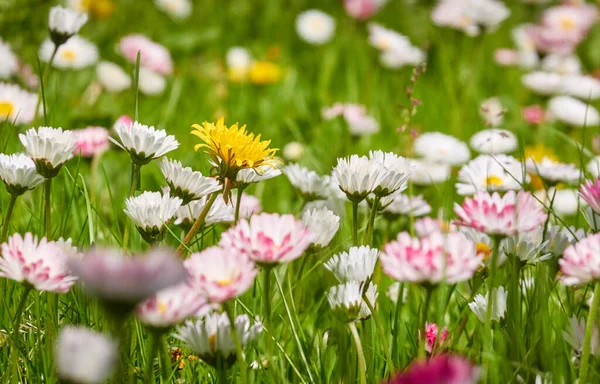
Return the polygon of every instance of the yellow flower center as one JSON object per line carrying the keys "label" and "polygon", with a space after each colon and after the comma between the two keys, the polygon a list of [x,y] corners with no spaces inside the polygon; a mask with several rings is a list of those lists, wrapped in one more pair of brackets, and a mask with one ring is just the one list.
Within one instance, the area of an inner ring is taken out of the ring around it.
{"label": "yellow flower center", "polygon": [[212,352],[215,352],[216,344],[216,334],[213,334],[209,336],[208,340],[210,348]]}
{"label": "yellow flower center", "polygon": [[232,280],[231,278],[222,278],[224,279],[217,280],[216,283],[218,285],[221,287],[225,287],[231,285],[233,281]]}
{"label": "yellow flower center", "polygon": [[157,304],[157,308],[160,315],[164,315],[165,314],[167,309],[167,305],[163,302],[158,302]]}
{"label": "yellow flower center", "polygon": [[382,50],[386,50],[388,49],[390,44],[389,43],[388,39],[384,38],[379,38],[378,40],[377,38],[376,44],[377,48],[381,49]]}
{"label": "yellow flower center", "polygon": [[311,21],[311,28],[315,30],[319,30],[323,29],[324,25],[324,22],[320,19],[319,19],[316,18]]}
{"label": "yellow flower center", "polygon": [[481,254],[484,256],[483,257],[484,262],[490,256],[491,252],[491,248],[485,243],[481,242],[477,242],[476,245],[476,250],[477,254]]}
{"label": "yellow flower center", "polygon": [[567,17],[563,17],[560,21],[560,26],[563,28],[561,29],[570,30],[575,29],[577,25],[575,20],[573,18],[566,16]]}
{"label": "yellow flower center", "polygon": [[71,62],[75,60],[76,56],[76,54],[74,50],[70,49],[64,49],[61,54],[64,60]]}
{"label": "yellow flower center", "polygon": [[12,114],[14,110],[14,105],[9,101],[0,101],[0,116],[1,118],[10,117]]}
{"label": "yellow flower center", "polygon": [[488,176],[485,180],[485,185],[488,187],[494,186],[499,187],[503,185],[503,179],[498,176],[492,175],[490,176]]}
{"label": "yellow flower center", "polygon": [[541,144],[537,144],[534,146],[529,146],[525,148],[525,158],[532,158],[536,162],[542,162],[543,159],[546,158],[553,161],[559,161],[558,157],[554,153],[551,149]]}

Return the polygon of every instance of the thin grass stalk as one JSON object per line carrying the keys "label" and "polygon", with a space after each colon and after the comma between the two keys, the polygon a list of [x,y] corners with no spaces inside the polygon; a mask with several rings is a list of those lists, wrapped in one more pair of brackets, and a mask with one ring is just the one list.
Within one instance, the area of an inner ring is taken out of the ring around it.
{"label": "thin grass stalk", "polygon": [[595,282],[594,296],[591,307],[590,307],[586,324],[585,333],[580,365],[579,378],[579,384],[588,384],[588,376],[590,361],[591,348],[592,336],[597,316],[598,308],[600,301],[600,284]]}
{"label": "thin grass stalk", "polygon": [[349,322],[348,325],[354,341],[358,356],[359,364],[358,363],[359,369],[360,384],[367,384],[366,371],[366,363],[364,353],[362,346],[361,340],[357,330],[355,322]]}

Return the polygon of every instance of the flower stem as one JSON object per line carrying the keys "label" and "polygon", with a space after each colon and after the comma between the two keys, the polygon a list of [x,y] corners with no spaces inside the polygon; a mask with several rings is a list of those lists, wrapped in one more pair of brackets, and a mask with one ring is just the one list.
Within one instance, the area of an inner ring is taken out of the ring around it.
{"label": "flower stem", "polygon": [[160,336],[152,332],[150,338],[150,342],[148,346],[147,356],[146,369],[144,375],[144,383],[149,384],[154,382],[154,357],[158,354],[160,346]]}
{"label": "flower stem", "polygon": [[356,327],[355,322],[349,322],[348,326],[351,332],[356,347],[359,360],[360,384],[367,384],[366,373],[366,363],[362,346],[359,334]]}
{"label": "flower stem", "polygon": [[375,196],[372,207],[371,207],[369,220],[367,226],[367,230],[363,238],[363,245],[369,245],[372,243],[373,239],[374,224],[375,218],[377,213],[380,200],[380,196]]}
{"label": "flower stem", "polygon": [[[141,173],[141,166],[134,163],[132,163],[132,173],[131,184],[130,188],[129,197],[133,197],[137,188],[137,183]],[[122,245],[125,250],[128,246],[130,234],[130,221],[127,215],[124,230],[123,242]]]}
{"label": "flower stem", "polygon": [[584,384],[588,383],[587,378],[589,369],[591,346],[593,330],[595,325],[600,299],[600,283],[595,283],[594,296],[591,307],[590,307],[586,324],[583,348],[582,351],[579,376],[579,383]]}
{"label": "flower stem", "polygon": [[[509,256],[512,269],[510,273],[510,295],[508,295],[508,314],[509,322],[512,334],[518,339],[520,339],[521,325],[520,327],[521,319],[521,295],[520,278],[521,262],[519,258],[516,254],[516,249],[514,253]],[[520,361],[520,348],[514,347],[511,352],[515,361]]]}
{"label": "flower stem", "polygon": [[393,328],[392,341],[392,361],[396,361],[398,349],[399,344],[398,337],[400,326],[399,322],[401,310],[403,305],[403,301],[404,283],[399,284],[398,296],[395,307],[394,316]]}
{"label": "flower stem", "polygon": [[245,186],[238,186],[237,191],[235,207],[234,224],[238,224],[237,223],[239,219],[240,210],[242,195],[245,188]]}
{"label": "flower stem", "polygon": [[[265,325],[269,333],[266,338],[266,348],[267,358],[272,371],[273,373],[275,368],[273,357],[273,339],[275,335],[275,331],[271,321],[271,297],[270,293],[271,277],[271,267],[267,267],[263,269],[263,299],[264,307]],[[273,374],[272,377],[272,382],[273,380]]]}
{"label": "flower stem", "polygon": [[217,366],[217,383],[220,384],[225,384],[229,383],[228,378],[228,374],[227,369],[224,362],[220,361]]}
{"label": "flower stem", "polygon": [[11,194],[10,200],[7,209],[3,223],[2,232],[0,240],[0,244],[6,241],[8,234],[9,225],[13,210],[18,197],[19,196],[15,195]]}
{"label": "flower stem", "polygon": [[51,230],[51,189],[52,179],[50,178],[46,178],[44,184],[44,232],[47,240],[50,240]]}
{"label": "flower stem", "polygon": [[241,342],[240,336],[237,332],[237,328],[235,326],[235,318],[231,304],[231,303],[226,302],[222,304],[229,318],[232,337],[234,341],[236,348],[237,362],[240,368],[241,384],[247,384],[248,380],[247,368],[243,353],[243,348]]}
{"label": "flower stem", "polygon": [[484,325],[484,344],[485,358],[487,361],[483,368],[484,370],[482,377],[487,383],[487,374],[491,361],[488,360],[491,359],[493,347],[492,321],[493,305],[494,296],[493,291],[495,284],[499,252],[499,248],[501,240],[500,236],[493,236],[493,247],[491,263],[489,267],[490,269],[490,273],[488,289],[488,297],[486,313]]}
{"label": "flower stem", "polygon": [[181,245],[177,249],[176,253],[178,256],[182,255],[184,251],[190,243],[196,234],[204,223],[210,209],[218,196],[218,192],[214,192],[209,198],[202,210],[200,214],[187,234],[184,239]]}
{"label": "flower stem", "polygon": [[[42,100],[43,84],[46,82],[50,67],[51,67],[60,45],[55,45],[55,46],[49,61],[45,67],[40,80],[41,80],[42,84],[40,86],[40,90],[38,94],[38,98],[35,109],[33,122],[36,122],[39,114],[40,104]],[[46,120],[45,106],[44,104],[44,117]],[[48,121],[45,121],[46,126]]]}
{"label": "flower stem", "polygon": [[376,327],[379,334],[380,342],[381,346],[384,351],[384,355],[388,366],[387,369],[390,373],[394,371],[394,366],[393,362],[388,345],[387,341],[387,336],[384,330],[379,317],[374,307],[374,306],[366,296],[366,294],[363,294],[363,300],[366,304],[370,311],[374,321],[375,321]]}
{"label": "flower stem", "polygon": [[353,245],[358,247],[358,202],[354,201],[352,201],[352,209],[353,229]]}
{"label": "flower stem", "polygon": [[427,320],[428,309],[430,304],[431,298],[434,289],[430,287],[426,287],[425,298],[423,305],[421,309],[421,317],[419,323],[419,329],[422,333],[421,342],[420,340],[419,344],[418,357],[425,357],[426,337],[425,329],[425,325]]}
{"label": "flower stem", "polygon": [[13,345],[11,351],[10,363],[12,368],[13,378],[17,380],[18,374],[18,346],[19,338],[18,336],[21,323],[22,316],[28,296],[33,287],[29,285],[25,285],[22,295],[17,307],[13,321]]}

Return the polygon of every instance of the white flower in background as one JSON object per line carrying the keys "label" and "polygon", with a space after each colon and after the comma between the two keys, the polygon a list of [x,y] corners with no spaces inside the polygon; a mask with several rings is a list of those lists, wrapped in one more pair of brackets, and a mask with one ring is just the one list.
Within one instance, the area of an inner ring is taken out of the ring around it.
{"label": "white flower in background", "polygon": [[340,223],[340,217],[335,214],[330,210],[326,208],[321,208],[319,209],[314,209],[303,212],[302,219],[303,224],[309,228],[309,232],[313,233],[313,244],[320,247],[327,247],[339,229]]}
{"label": "white flower in background", "polygon": [[554,54],[549,54],[544,57],[541,62],[541,67],[543,71],[550,72],[554,72],[563,75],[577,75],[581,73],[581,63],[579,59],[576,55],[572,55],[566,56]]}
{"label": "white flower in background", "polygon": [[[386,293],[386,294],[390,300],[394,303],[397,303],[400,293],[400,287],[401,283],[397,281],[388,286]],[[407,286],[405,285],[402,292],[402,304],[406,303],[408,296],[408,292],[409,290]]]}
{"label": "white flower in background", "polygon": [[585,230],[576,228],[572,226],[568,227],[563,227],[556,225],[549,224],[546,234],[546,238],[550,240],[544,251],[551,252],[555,257],[561,257],[567,247],[575,243],[586,236]]}
{"label": "white flower in background", "polygon": [[[182,341],[196,354],[204,361],[215,366],[221,358],[225,360],[235,358],[236,348],[234,340],[231,331],[231,324],[227,313],[212,312],[199,320],[193,321],[189,320],[183,325],[176,328],[176,333],[174,337]],[[244,314],[237,317],[234,325],[243,349],[262,331],[262,324],[256,320],[252,326],[248,316]]]}
{"label": "white flower in background", "polygon": [[161,240],[164,237],[166,226],[173,218],[177,210],[182,205],[182,200],[177,197],[173,197],[167,192],[163,195],[159,192],[151,192],[147,191],[137,196],[133,196],[126,199],[126,207],[124,211],[137,227],[144,240],[151,244]]}
{"label": "white flower in background", "polygon": [[[81,69],[95,64],[98,60],[98,50],[95,44],[79,36],[74,36],[65,43],[60,45],[52,63],[54,67],[62,69]],[[42,44],[39,50],[39,57],[42,62],[50,62],[55,45],[51,40],[47,39]]]}
{"label": "white flower in background", "polygon": [[243,47],[234,46],[228,49],[226,56],[226,64],[229,69],[241,70],[247,72],[250,68],[253,62],[253,59],[249,50]]}
{"label": "white flower in background", "polygon": [[503,263],[510,257],[515,256],[523,263],[533,264],[550,259],[553,255],[549,252],[545,252],[544,250],[551,240],[542,241],[543,228],[539,228],[526,234],[508,237],[502,240],[499,247],[500,253],[499,264]]}
{"label": "white flower in background", "polygon": [[335,19],[329,15],[321,11],[314,9],[301,12],[296,19],[296,31],[299,37],[304,41],[310,44],[321,45],[331,40],[335,31]]}
{"label": "white flower in background", "polygon": [[[170,75],[173,71],[173,62],[169,50],[164,46],[151,40],[147,36],[140,34],[130,34],[123,37],[119,42],[119,51],[128,62],[135,64],[137,60],[138,52],[140,55],[140,66],[148,69],[162,75]],[[140,71],[140,77],[142,76]]]}
{"label": "white flower in background", "polygon": [[21,153],[9,155],[0,154],[0,178],[5,184],[8,192],[13,195],[20,195],[29,190],[33,189],[44,181],[43,177],[37,173],[35,164],[31,158]]}
{"label": "white flower in background", "polygon": [[440,26],[444,26],[457,29],[462,31],[469,36],[476,36],[480,34],[482,29],[490,31],[496,29],[498,25],[510,15],[510,10],[505,6],[503,2],[495,0],[444,0],[439,2],[434,8],[431,16],[434,24]]}
{"label": "white flower in background", "polygon": [[96,68],[96,76],[101,85],[109,92],[117,93],[130,88],[132,81],[130,76],[118,65],[114,63],[106,61],[101,61]]}
{"label": "white flower in background", "polygon": [[[492,293],[494,296],[491,315],[492,321],[500,321],[504,316],[506,311],[507,291],[501,286],[498,288],[493,288]],[[488,302],[489,290],[485,296],[478,294],[475,296],[473,301],[468,304],[470,308],[481,322],[484,323],[486,316]]]}
{"label": "white flower in background", "polygon": [[457,182],[455,186],[459,195],[471,195],[478,191],[497,191],[520,190],[524,187],[521,185],[529,181],[529,176],[524,172],[522,164],[514,157],[506,155],[480,155],[462,167],[459,172]]}
{"label": "white flower in background", "polygon": [[419,219],[414,222],[414,230],[417,237],[426,237],[431,235],[431,234],[440,232],[447,233],[452,232],[457,229],[447,221],[440,219],[428,217],[424,217]]}
{"label": "white flower in background", "polygon": [[369,151],[369,158],[382,164],[386,170],[385,177],[373,192],[376,195],[380,197],[385,197],[397,192],[400,192],[406,188],[408,179],[410,177],[412,170],[412,166],[409,160],[401,156],[399,156],[391,152],[384,152],[380,150]]}
{"label": "white flower in background", "polygon": [[543,96],[554,95],[560,93],[562,84],[562,75],[552,72],[536,71],[523,75],[521,79],[523,85],[535,93]]}
{"label": "white flower in background", "polygon": [[456,137],[439,132],[428,132],[420,135],[414,140],[413,147],[416,154],[429,161],[443,163],[451,165],[460,165],[466,163],[471,157],[469,149],[466,143],[457,139]]}
{"label": "white flower in background", "polygon": [[145,95],[152,96],[162,94],[166,87],[166,79],[162,75],[147,68],[141,67],[139,71],[139,89],[141,93]]}
{"label": "white flower in background", "polygon": [[530,157],[526,161],[526,168],[529,173],[537,175],[548,182],[555,183],[561,182],[570,183],[574,183],[578,182],[581,176],[581,172],[573,163],[563,163],[555,161],[545,156],[541,161],[535,161],[535,158]]}
{"label": "white flower in background", "polygon": [[3,41],[3,40],[0,36],[0,79],[4,79],[12,77],[16,73],[18,69],[18,61],[17,57],[13,52],[9,44]]}
{"label": "white flower in background", "polygon": [[28,124],[33,121],[38,98],[37,94],[26,91],[22,89],[17,85],[0,82],[0,121],[7,121],[15,124],[16,125]]}
{"label": "white flower in background", "polygon": [[398,50],[387,50],[380,54],[380,61],[383,66],[390,69],[397,69],[409,65],[413,66],[418,65],[426,61],[426,54],[421,48],[410,45]]}
{"label": "white flower in background", "polygon": [[182,199],[182,205],[186,205],[191,201],[196,200],[221,190],[223,186],[214,178],[203,176],[201,172],[194,171],[189,167],[183,167],[180,161],[163,158],[159,163],[159,167],[164,176],[172,194]]}
{"label": "white flower in background", "polygon": [[411,45],[410,40],[405,36],[395,31],[386,28],[377,23],[370,22],[367,26],[369,34],[368,40],[369,44],[383,52],[401,50],[405,47]]}
{"label": "white flower in background", "polygon": [[343,116],[347,124],[350,134],[354,136],[365,136],[374,134],[378,132],[380,128],[379,124],[375,118],[367,114],[366,108],[362,105],[356,104],[344,104]]}
{"label": "white flower in background", "polygon": [[[569,321],[568,328],[562,332],[564,339],[572,348],[576,358],[579,358],[582,352],[585,339],[586,320],[584,316],[578,321],[576,315],[573,315]],[[599,349],[598,350],[599,345],[598,328],[596,324],[594,324],[591,340],[591,349],[590,351],[593,356],[597,356]]]}
{"label": "white flower in background", "polygon": [[60,332],[56,346],[56,368],[61,379],[67,382],[86,384],[100,384],[106,382],[111,376],[118,362],[118,343],[103,334],[84,327],[78,326],[66,325]]}
{"label": "white flower in background", "polygon": [[409,216],[418,217],[426,215],[431,212],[431,207],[423,197],[422,195],[417,195],[411,196],[403,194],[394,195],[391,203],[384,207],[383,212],[385,216],[391,215],[392,216]]}
{"label": "white flower in background", "polygon": [[26,149],[26,153],[32,158],[36,165],[37,171],[46,178],[51,178],[56,176],[63,164],[71,158],[76,145],[76,139],[72,132],[61,128],[43,127],[39,127],[36,131],[35,127],[30,129],[24,134],[19,134],[20,141]]}
{"label": "white flower in background", "polygon": [[365,282],[371,277],[378,259],[379,250],[368,246],[353,246],[347,252],[343,252],[335,255],[323,264],[329,271],[333,273],[337,280],[341,283],[353,281],[358,282]]}
{"label": "white flower in background", "polygon": [[600,156],[595,156],[590,160],[586,166],[586,171],[596,178],[600,176]]}
{"label": "white flower in background", "polygon": [[496,127],[502,124],[503,120],[503,116],[505,112],[505,110],[498,98],[493,97],[483,101],[480,106],[480,115],[484,120],[486,124],[492,127]]}
{"label": "white flower in background", "polygon": [[412,182],[417,185],[426,185],[442,183],[448,180],[451,174],[451,166],[447,164],[429,161],[426,160],[410,159],[413,166],[411,177]]}
{"label": "white flower in background", "polygon": [[151,126],[144,125],[136,121],[132,125],[125,122],[116,123],[114,129],[121,140],[119,142],[111,138],[111,141],[121,148],[130,153],[132,161],[137,164],[142,165],[149,163],[153,159],[158,158],[175,149],[180,145],[173,135],[167,135],[166,130],[158,130]]}
{"label": "white flower in background", "polygon": [[552,199],[554,199],[552,206],[552,210],[560,216],[572,216],[578,213],[579,209],[587,205],[583,199],[581,199],[577,190],[568,188],[564,189],[557,189],[552,187],[547,190],[549,191],[541,190],[537,191],[533,194],[547,206],[550,206]]}
{"label": "white flower in background", "polygon": [[88,17],[87,14],[77,12],[71,9],[65,8],[61,6],[55,6],[50,9],[49,15],[48,26],[52,40],[56,45],[61,45],[68,41],[73,36],[77,34],[81,28],[87,21]]}
{"label": "white flower in background", "polygon": [[260,167],[256,168],[248,168],[239,170],[237,175],[236,180],[238,184],[247,184],[256,183],[270,179],[278,176],[282,174],[282,172],[279,168],[273,167]]}
{"label": "white flower in background", "polygon": [[[344,322],[350,322],[367,318],[371,316],[371,313],[363,299],[363,285],[357,281],[350,281],[345,283],[332,287],[326,293],[328,300],[334,315]],[[374,306],[378,295],[376,284],[370,283],[365,295],[371,304]]]}
{"label": "white flower in background", "polygon": [[283,173],[286,175],[290,182],[298,191],[303,198],[307,201],[325,199],[330,195],[330,191],[329,176],[321,176],[313,171],[298,165],[299,164],[290,164],[282,169]]}
{"label": "white flower in background", "polygon": [[159,9],[175,19],[183,19],[187,18],[191,15],[192,9],[192,4],[191,0],[155,0],[154,2]]}
{"label": "white flower in background", "polygon": [[348,199],[354,202],[359,202],[365,199],[369,194],[374,192],[384,181],[388,175],[388,172],[384,165],[378,161],[370,159],[365,156],[351,155],[350,157],[344,158],[338,158],[337,164],[333,171],[340,188],[346,195]]}
{"label": "white flower in background", "polygon": [[304,145],[298,142],[291,142],[286,144],[283,148],[282,153],[284,158],[289,161],[297,161],[301,159],[304,153]]}
{"label": "white flower in background", "polygon": [[470,146],[477,152],[485,154],[500,154],[512,152],[516,150],[518,146],[518,141],[516,137],[512,132],[502,129],[494,128],[479,131],[472,136],[470,140]]}
{"label": "white flower in background", "polygon": [[[206,226],[221,223],[230,223],[234,221],[234,207],[232,204],[226,205],[222,196],[223,195],[219,195],[211,207],[206,217],[204,222]],[[201,199],[193,201],[184,206],[179,207],[176,212],[174,224],[178,225],[191,226],[199,216],[206,203],[206,198],[201,198]],[[240,210],[240,216],[242,213],[243,205]]]}
{"label": "white flower in background", "polygon": [[565,123],[576,127],[591,126],[596,126],[600,124],[600,115],[597,110],[593,106],[570,96],[557,96],[550,99],[548,106],[549,111],[556,119]]}
{"label": "white flower in background", "polygon": [[600,96],[600,81],[590,76],[576,75],[571,75],[569,76],[564,76],[561,85],[561,90],[563,94],[579,98],[585,101],[590,100],[597,100]]}

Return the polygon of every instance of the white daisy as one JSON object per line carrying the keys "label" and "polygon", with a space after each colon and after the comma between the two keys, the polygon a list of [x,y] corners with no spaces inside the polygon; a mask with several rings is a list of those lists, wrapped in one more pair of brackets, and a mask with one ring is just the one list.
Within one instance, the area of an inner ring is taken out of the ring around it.
{"label": "white daisy", "polygon": [[[562,332],[564,339],[572,347],[577,359],[581,354],[585,340],[586,320],[584,316],[578,322],[577,315],[574,315],[570,318],[568,328]],[[599,345],[598,328],[596,324],[595,324],[592,331],[591,342],[591,347],[590,351],[593,356],[597,356],[599,349],[598,350]]]}
{"label": "white daisy", "polygon": [[378,259],[379,251],[368,246],[350,247],[349,251],[334,255],[324,265],[329,271],[333,273],[337,280],[341,283],[353,281],[360,282],[365,282],[371,277]]}
{"label": "white daisy", "polygon": [[159,192],[151,192],[147,191],[137,196],[133,196],[126,199],[126,207],[124,211],[127,215],[135,224],[143,238],[149,243],[154,243],[163,239],[166,226],[171,220],[182,203],[181,199],[177,197],[173,197],[167,192],[163,195]]}
{"label": "white daisy", "polygon": [[499,154],[512,152],[518,148],[518,142],[516,137],[512,132],[502,129],[494,128],[479,131],[472,136],[470,140],[470,146],[477,152],[485,154]]}
{"label": "white daisy", "polygon": [[403,194],[396,194],[393,199],[392,202],[383,209],[383,214],[386,216],[396,217],[401,216],[407,216],[411,215],[415,217],[425,216],[431,212],[431,207],[424,198],[420,195],[410,197],[410,196]]}
{"label": "white daisy", "polygon": [[426,53],[421,49],[415,46],[409,45],[396,50],[387,50],[381,53],[380,58],[380,62],[385,68],[396,69],[409,65],[414,66],[424,63],[426,60]]}
{"label": "white daisy", "polygon": [[528,172],[539,176],[546,181],[553,183],[563,182],[568,183],[574,183],[578,182],[581,176],[581,172],[573,163],[563,163],[551,160],[547,157],[544,157],[541,162],[537,162],[530,156],[526,161],[526,168]]}
{"label": "white daisy", "polygon": [[552,210],[558,215],[563,217],[576,215],[578,213],[579,209],[587,205],[583,199],[579,195],[578,190],[569,188],[563,189],[557,189],[553,186],[547,190],[540,190],[535,192],[535,196],[549,207],[552,201]]}
{"label": "white daisy", "polygon": [[429,161],[427,160],[411,159],[411,163],[413,166],[411,177],[412,182],[417,185],[426,185],[442,183],[448,180],[451,174],[451,166],[447,164]]}
{"label": "white daisy", "polygon": [[505,111],[499,99],[495,97],[493,97],[483,101],[480,106],[480,115],[484,120],[486,124],[492,127],[496,127],[502,124],[503,120],[503,116]]}
{"label": "white daisy", "polygon": [[56,176],[63,164],[71,158],[76,145],[76,138],[71,131],[65,130],[61,128],[43,127],[39,127],[37,131],[34,127],[30,129],[24,134],[19,134],[20,141],[26,149],[26,153],[32,158],[36,165],[38,172],[46,178],[52,178]]}
{"label": "white daisy", "polygon": [[159,95],[163,93],[165,89],[167,84],[166,80],[162,75],[147,68],[141,67],[139,71],[139,89],[142,94],[150,96]]}
{"label": "white daisy", "polygon": [[49,16],[48,25],[51,37],[53,42],[58,45],[65,44],[70,38],[78,33],[82,26],[86,23],[88,18],[87,14],[77,12],[71,9],[65,8],[61,6],[55,6],[50,9]]}
{"label": "white daisy", "polygon": [[192,4],[191,0],[155,0],[154,2],[159,9],[175,19],[183,19],[187,18],[191,15],[192,9]]}
{"label": "white daisy", "polygon": [[[388,286],[388,289],[386,290],[386,294],[390,300],[394,303],[397,303],[400,293],[400,289],[401,283],[397,281]],[[402,302],[404,305],[407,301],[409,290],[407,285],[404,285],[402,292]]]}
{"label": "white daisy", "polygon": [[306,201],[325,199],[329,196],[330,192],[329,176],[320,176],[315,172],[306,168],[302,167],[297,164],[290,164],[282,169],[283,173],[287,176],[290,182],[298,191]]}
{"label": "white daisy", "polygon": [[243,47],[236,47],[238,46],[229,48],[226,55],[226,61],[229,77],[229,78],[233,80],[242,81],[246,79],[251,68],[253,63],[253,59],[251,54],[249,50]]}
{"label": "white daisy", "polygon": [[5,42],[0,37],[0,79],[4,79],[12,77],[16,73],[18,69],[18,61],[17,57],[13,52],[9,44]]}
{"label": "white daisy", "polygon": [[[334,315],[344,322],[350,322],[369,318],[371,313],[363,299],[363,286],[360,282],[354,281],[350,281],[330,288],[326,294]],[[370,283],[365,295],[371,304],[374,306],[378,295],[377,289],[377,285]]]}
{"label": "white daisy", "polygon": [[[226,205],[223,198],[220,194],[211,207],[204,221],[205,225],[209,225],[221,223],[230,223],[235,220],[233,204]],[[187,229],[192,226],[195,221],[200,215],[206,203],[206,198],[201,198],[201,199],[193,201],[184,206],[179,207],[176,212],[174,224],[179,225]],[[242,213],[240,210],[240,216]]]}
{"label": "white daisy", "polygon": [[319,209],[314,209],[303,212],[302,219],[303,224],[309,228],[309,232],[313,233],[313,245],[320,247],[327,247],[339,229],[340,223],[340,217],[335,214],[330,210],[326,208],[321,208]]}
{"label": "white daisy", "polygon": [[562,82],[562,76],[559,74],[551,72],[536,71],[523,75],[521,81],[524,86],[535,93],[546,96],[549,95],[554,95],[560,93]]}
{"label": "white daisy", "polygon": [[411,44],[409,38],[395,31],[386,28],[376,23],[369,23],[367,27],[369,34],[368,40],[370,45],[384,52],[391,51],[402,51],[405,47],[409,47]]}
{"label": "white daisy", "polygon": [[0,178],[5,184],[8,192],[13,195],[20,195],[29,190],[33,189],[44,181],[44,178],[37,173],[35,164],[31,158],[21,153],[10,155],[0,154]]}
{"label": "white daisy", "polygon": [[[79,36],[74,36],[65,43],[60,45],[52,62],[52,66],[62,69],[81,69],[95,64],[98,60],[98,49],[93,43]],[[42,44],[39,50],[39,57],[42,62],[50,62],[56,44],[47,38]]]}
{"label": "white daisy", "polygon": [[221,190],[223,186],[214,178],[203,176],[201,172],[194,171],[189,167],[183,167],[180,161],[164,158],[159,162],[159,166],[173,195],[182,199],[182,205],[186,205],[191,201],[196,200]]}
{"label": "white daisy", "polygon": [[304,153],[304,145],[298,142],[291,142],[286,144],[283,148],[282,153],[284,158],[289,161],[297,161],[301,159]]}
{"label": "white daisy", "polygon": [[296,31],[299,37],[304,41],[310,44],[321,45],[331,40],[335,31],[335,19],[329,15],[321,11],[314,9],[301,12],[296,19]]}
{"label": "white daisy", "polygon": [[16,125],[28,124],[33,121],[37,104],[38,96],[36,94],[23,90],[17,85],[0,82],[0,121],[7,121]]}
{"label": "white daisy", "polygon": [[385,177],[373,192],[376,196],[383,197],[388,196],[396,192],[400,192],[406,188],[408,179],[412,171],[412,166],[409,160],[401,156],[399,156],[391,152],[385,152],[378,150],[376,151],[369,151],[369,158],[382,164],[386,171]]}
{"label": "white daisy", "polygon": [[279,168],[269,167],[259,167],[257,168],[251,168],[241,169],[236,176],[236,180],[238,184],[247,184],[256,183],[270,179],[279,176],[282,172]]}
{"label": "white daisy", "polygon": [[544,251],[551,252],[555,257],[561,257],[567,247],[586,237],[586,233],[584,229],[578,229],[572,226],[568,227],[569,228],[556,225],[549,224],[546,233],[546,238],[550,240]]}
{"label": "white daisy", "polygon": [[413,147],[416,154],[429,161],[443,163],[451,165],[460,165],[466,163],[471,157],[469,149],[467,145],[453,136],[438,132],[428,132],[422,134],[414,140]]}
{"label": "white daisy", "polygon": [[109,92],[117,93],[130,88],[131,84],[131,78],[119,65],[106,61],[101,61],[96,68],[96,76],[101,85]]}
{"label": "white daisy", "polygon": [[566,56],[555,54],[548,54],[542,59],[541,64],[542,69],[547,72],[554,72],[563,75],[576,75],[580,74],[581,70],[581,63],[579,59],[576,55],[572,55]]}
{"label": "white daisy", "polygon": [[503,155],[480,155],[462,167],[459,172],[457,182],[455,186],[459,195],[470,195],[480,191],[496,191],[519,190],[523,189],[522,184],[527,182],[529,178],[524,171],[522,165],[518,160],[511,156]]}
{"label": "white daisy", "polygon": [[[499,321],[504,317],[506,310],[507,291],[501,286],[498,288],[493,288],[492,293],[494,296],[491,315],[492,321]],[[470,308],[481,322],[485,322],[487,310],[489,290],[485,296],[478,294],[475,297],[473,301],[468,304]]]}
{"label": "white daisy", "polygon": [[557,119],[565,123],[566,124],[578,127],[588,126],[596,126],[600,124],[600,115],[597,110],[593,106],[589,105],[584,102],[569,96],[557,96],[550,99],[548,106],[550,113]]}
{"label": "white daisy", "polygon": [[589,100],[597,100],[600,96],[600,81],[590,76],[576,75],[572,75],[568,76],[564,76],[562,80],[561,89],[562,93],[566,95],[576,97],[586,101]]}
{"label": "white daisy", "polygon": [[136,121],[132,125],[122,122],[115,124],[114,129],[119,137],[120,142],[110,138],[113,143],[130,153],[132,161],[140,166],[148,163],[153,159],[158,158],[175,149],[180,145],[173,135],[167,135],[166,130],[158,130],[151,126],[144,125]]}
{"label": "white daisy", "polygon": [[595,156],[590,160],[586,166],[586,171],[592,175],[590,176],[596,177],[596,178],[600,176],[600,156]]}
{"label": "white daisy", "polygon": [[550,259],[552,257],[552,253],[543,251],[551,240],[542,241],[543,227],[525,234],[517,236],[513,236],[503,239],[499,246],[500,256],[499,264],[504,263],[508,257],[516,256],[523,264],[528,263],[533,264]]}
{"label": "white daisy", "polygon": [[348,199],[354,202],[359,202],[365,199],[371,193],[381,186],[388,176],[388,171],[382,163],[376,160],[370,159],[365,156],[351,155],[350,157],[344,158],[339,158],[336,166],[333,171],[340,188],[346,195]]}

